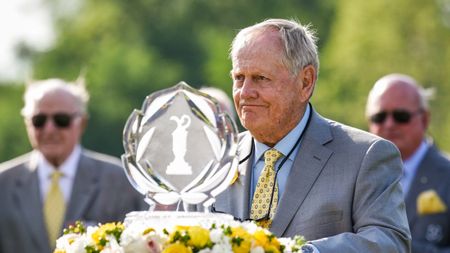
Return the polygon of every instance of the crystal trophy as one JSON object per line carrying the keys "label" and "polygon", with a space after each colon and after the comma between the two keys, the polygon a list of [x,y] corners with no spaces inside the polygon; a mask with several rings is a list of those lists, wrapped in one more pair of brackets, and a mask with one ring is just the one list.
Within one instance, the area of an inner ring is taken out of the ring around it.
{"label": "crystal trophy", "polygon": [[122,157],[122,161],[127,177],[135,189],[145,196],[146,201],[150,204],[171,205],[175,204],[192,205],[202,205],[206,211],[214,202],[216,196],[227,188],[236,174],[238,162],[236,157],[238,137],[236,125],[229,115],[222,110],[217,100],[212,97],[193,88],[184,82],[180,82],[176,85],[167,89],[158,91],[147,96],[140,110],[134,110],[129,117],[124,127],[123,142],[125,153]]}

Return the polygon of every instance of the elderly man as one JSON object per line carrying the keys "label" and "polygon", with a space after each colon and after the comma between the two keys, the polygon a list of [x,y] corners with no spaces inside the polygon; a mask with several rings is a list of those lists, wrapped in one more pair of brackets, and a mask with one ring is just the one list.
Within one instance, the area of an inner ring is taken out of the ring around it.
{"label": "elderly man", "polygon": [[239,31],[234,40],[231,49],[233,89],[235,107],[242,124],[248,131],[240,134],[239,153],[239,177],[228,189],[218,196],[214,207],[216,211],[229,213],[241,219],[251,219],[268,228],[277,236],[288,237],[303,235],[308,241],[308,245],[302,248],[303,252],[346,252],[369,253],[410,252],[410,236],[400,184],[401,166],[400,154],[393,144],[373,135],[321,117],[313,108],[309,101],[312,96],[318,73],[319,63],[315,37],[309,29],[294,21],[271,19]]}
{"label": "elderly man", "polygon": [[37,253],[50,253],[55,246],[55,240],[61,235],[62,229],[78,220],[93,224],[122,220],[128,212],[135,210],[144,210],[146,206],[141,197],[129,184],[118,159],[83,149],[80,145],[80,139],[87,122],[86,108],[88,100],[88,95],[83,85],[67,83],[59,78],[34,82],[28,85],[24,96],[25,104],[22,111],[30,142],[34,150],[30,153],[6,162],[0,165],[0,249],[0,253],[32,252]]}
{"label": "elderly man", "polygon": [[411,77],[403,74],[390,74],[378,80],[370,92],[368,98],[366,110],[370,131],[393,142],[399,148],[404,165],[404,170],[401,182],[405,197],[406,209],[412,237],[412,253],[427,252],[433,253],[450,252],[450,211],[448,207],[450,203],[450,162],[431,142],[426,139],[426,131],[430,121],[430,113],[428,103],[431,93],[423,88]]}

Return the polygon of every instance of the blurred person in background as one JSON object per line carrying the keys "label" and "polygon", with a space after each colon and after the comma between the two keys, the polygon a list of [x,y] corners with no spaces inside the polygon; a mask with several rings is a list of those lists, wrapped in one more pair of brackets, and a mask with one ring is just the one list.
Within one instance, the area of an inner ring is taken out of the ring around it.
{"label": "blurred person in background", "polygon": [[148,209],[142,198],[130,185],[123,170],[119,159],[84,149],[79,143],[88,120],[87,107],[89,96],[82,81],[73,84],[57,78],[31,82],[26,88],[24,99],[25,104],[21,112],[24,119],[28,135],[33,151],[12,160],[0,164],[0,253],[15,253],[19,252],[50,253],[55,246],[55,241],[62,233],[63,228],[80,220],[90,225],[115,221],[122,221],[128,212]]}
{"label": "blurred person in background", "polygon": [[429,253],[450,252],[450,211],[448,207],[450,203],[450,162],[426,136],[426,132],[430,122],[429,100],[434,90],[422,88],[412,77],[402,74],[389,74],[377,80],[368,96],[366,111],[366,116],[369,122],[369,131],[393,142],[400,151],[404,166],[401,182],[405,198],[407,215],[412,237],[412,253],[425,252]]}
{"label": "blurred person in background", "polygon": [[220,105],[222,110],[228,114],[235,122],[236,120],[236,112],[235,112],[232,99],[226,94],[226,92],[218,88],[209,86],[210,87],[203,87],[198,90],[209,95],[214,98],[218,101]]}

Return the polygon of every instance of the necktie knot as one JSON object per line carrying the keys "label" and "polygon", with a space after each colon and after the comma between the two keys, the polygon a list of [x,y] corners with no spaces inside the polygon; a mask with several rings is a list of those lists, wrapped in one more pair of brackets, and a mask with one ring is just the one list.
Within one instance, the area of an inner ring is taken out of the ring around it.
{"label": "necktie knot", "polygon": [[64,174],[60,171],[56,170],[52,172],[50,176],[51,180],[52,185],[54,183],[60,182],[59,181],[59,180],[63,175]]}
{"label": "necktie knot", "polygon": [[273,148],[268,150],[264,153],[265,165],[268,166],[274,166],[276,162],[283,154],[277,150]]}

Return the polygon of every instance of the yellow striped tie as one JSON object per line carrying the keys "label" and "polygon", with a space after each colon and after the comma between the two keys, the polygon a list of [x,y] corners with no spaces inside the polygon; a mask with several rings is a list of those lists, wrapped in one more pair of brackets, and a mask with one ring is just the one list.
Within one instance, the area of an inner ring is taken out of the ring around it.
{"label": "yellow striped tie", "polygon": [[[276,161],[283,155],[275,149],[269,149],[264,153],[265,164],[257,183],[254,194],[251,207],[250,218],[257,221],[258,225],[265,228],[269,228],[271,226],[272,220],[275,214],[278,202],[278,186],[276,181],[275,183],[275,174],[276,176],[275,165]],[[272,205],[269,204],[272,199]]]}
{"label": "yellow striped tie", "polygon": [[44,212],[48,235],[50,244],[52,248],[55,248],[56,240],[60,234],[62,230],[62,224],[64,219],[65,211],[65,204],[64,197],[60,188],[59,183],[60,177],[64,175],[59,171],[54,171],[51,175],[51,185],[44,203]]}

